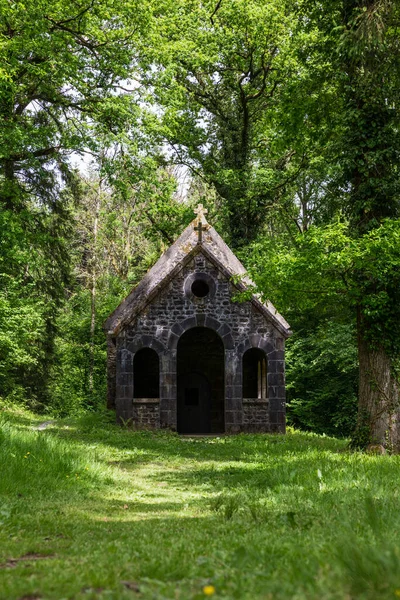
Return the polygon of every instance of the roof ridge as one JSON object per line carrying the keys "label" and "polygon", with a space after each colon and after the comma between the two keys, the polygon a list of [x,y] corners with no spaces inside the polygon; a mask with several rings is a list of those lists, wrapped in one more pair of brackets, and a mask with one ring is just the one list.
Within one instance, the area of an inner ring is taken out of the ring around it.
{"label": "roof ridge", "polygon": [[[197,215],[184,230],[177,239],[160,257],[128,295],[109,316],[106,320],[103,327],[111,335],[116,335],[121,328],[145,308],[166,281],[174,277],[180,270],[191,256],[198,252],[202,251],[214,260],[219,269],[226,272],[231,277],[237,275],[241,276],[241,282],[235,286],[244,288],[254,284],[248,276],[246,269],[215,229],[206,220],[204,214],[206,210],[199,203]],[[252,301],[254,305],[273,321],[273,323],[287,338],[291,333],[288,323],[269,301],[264,303],[252,293]]]}

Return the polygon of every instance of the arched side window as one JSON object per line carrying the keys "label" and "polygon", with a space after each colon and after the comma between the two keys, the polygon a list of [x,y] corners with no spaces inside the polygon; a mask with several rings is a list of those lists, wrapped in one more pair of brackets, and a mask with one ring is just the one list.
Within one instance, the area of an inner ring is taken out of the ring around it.
{"label": "arched side window", "polygon": [[134,398],[159,398],[159,358],[157,352],[150,348],[143,348],[135,353],[133,366],[134,374]]}
{"label": "arched side window", "polygon": [[267,361],[265,353],[261,350],[256,348],[250,348],[243,356],[243,398],[260,398],[258,399],[267,398]]}

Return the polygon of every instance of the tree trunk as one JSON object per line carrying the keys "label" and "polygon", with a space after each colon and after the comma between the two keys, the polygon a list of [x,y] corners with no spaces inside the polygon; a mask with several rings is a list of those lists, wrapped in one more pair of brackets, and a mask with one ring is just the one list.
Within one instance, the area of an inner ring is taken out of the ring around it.
{"label": "tree trunk", "polygon": [[[95,204],[95,210],[93,228],[93,238],[91,280],[91,314],[90,337],[90,343],[89,354],[90,358],[89,367],[89,392],[92,398],[94,388],[94,362],[95,340],[96,310],[96,302],[97,266],[97,247],[98,227],[101,199],[101,181],[100,181]],[[90,402],[93,404],[93,397]]]}
{"label": "tree trunk", "polygon": [[358,420],[355,434],[353,440],[355,444],[363,446],[372,445],[381,445],[390,451],[400,452],[400,424],[399,393],[398,384],[393,372],[393,366],[392,361],[382,346],[371,348],[363,334],[360,315],[358,321],[359,389]]}

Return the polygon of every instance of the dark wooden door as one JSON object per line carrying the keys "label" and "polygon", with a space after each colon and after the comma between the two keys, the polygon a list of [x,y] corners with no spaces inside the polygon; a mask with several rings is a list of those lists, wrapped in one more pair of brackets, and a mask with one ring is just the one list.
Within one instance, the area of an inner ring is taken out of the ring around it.
{"label": "dark wooden door", "polygon": [[211,387],[209,381],[203,374],[194,372],[185,374],[179,377],[177,394],[178,398],[178,433],[184,433],[202,434],[211,432]]}

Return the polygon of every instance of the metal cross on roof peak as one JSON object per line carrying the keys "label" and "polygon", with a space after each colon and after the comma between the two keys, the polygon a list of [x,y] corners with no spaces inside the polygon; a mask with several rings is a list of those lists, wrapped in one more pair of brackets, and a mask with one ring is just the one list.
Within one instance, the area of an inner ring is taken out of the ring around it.
{"label": "metal cross on roof peak", "polygon": [[198,244],[201,244],[202,242],[202,233],[206,231],[207,231],[208,227],[207,224],[203,224],[199,218],[197,225],[197,226],[194,227],[194,230],[198,232]]}
{"label": "metal cross on roof peak", "polygon": [[198,204],[198,205],[194,212],[197,216],[196,223],[194,230],[198,232],[198,244],[202,244],[202,233],[208,229],[208,225],[205,216],[209,211],[205,208],[204,208],[202,204]]}

